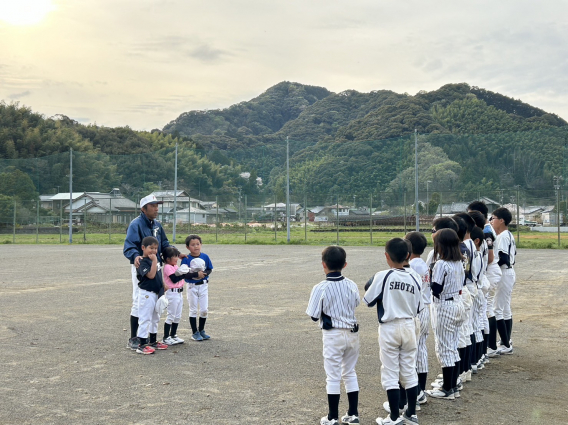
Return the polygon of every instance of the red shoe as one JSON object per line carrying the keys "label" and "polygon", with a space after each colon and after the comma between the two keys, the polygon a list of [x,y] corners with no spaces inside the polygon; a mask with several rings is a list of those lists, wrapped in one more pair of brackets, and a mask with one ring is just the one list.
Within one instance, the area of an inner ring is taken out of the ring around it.
{"label": "red shoe", "polygon": [[155,349],[160,350],[166,350],[168,347],[168,345],[158,341],[150,345]]}
{"label": "red shoe", "polygon": [[141,345],[137,348],[136,352],[140,354],[146,354],[144,355],[150,354],[154,354],[155,350],[155,349],[148,345]]}

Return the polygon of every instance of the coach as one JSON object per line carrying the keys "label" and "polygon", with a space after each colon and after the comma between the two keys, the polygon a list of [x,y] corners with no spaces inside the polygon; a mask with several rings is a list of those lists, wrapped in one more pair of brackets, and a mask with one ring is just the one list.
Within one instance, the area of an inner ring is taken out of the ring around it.
{"label": "coach", "polygon": [[137,273],[137,268],[142,258],[141,241],[147,236],[152,236],[158,239],[158,252],[157,257],[161,266],[162,261],[161,254],[165,247],[170,246],[169,242],[160,222],[156,219],[158,215],[158,205],[163,203],[152,194],[140,199],[141,214],[131,222],[128,228],[123,250],[124,256],[130,261],[131,267],[131,274],[133,290],[132,299],[132,305],[130,319],[131,335],[126,348],[137,349],[138,343],[136,336],[138,327],[138,293],[139,291]]}

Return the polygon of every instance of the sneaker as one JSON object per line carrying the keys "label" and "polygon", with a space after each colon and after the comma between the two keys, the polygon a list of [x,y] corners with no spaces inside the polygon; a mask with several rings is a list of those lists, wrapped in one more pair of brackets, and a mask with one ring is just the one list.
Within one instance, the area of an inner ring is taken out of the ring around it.
{"label": "sneaker", "polygon": [[417,403],[420,404],[426,404],[428,400],[424,391],[420,391],[420,392],[417,398]]}
{"label": "sneaker", "polygon": [[323,417],[322,417],[320,421],[320,425],[339,425],[339,423],[337,419],[333,419],[329,420],[327,415]]}
{"label": "sneaker", "polygon": [[128,339],[127,348],[131,349],[132,350],[137,350],[138,346],[140,345],[140,341],[139,338],[136,337]]}
{"label": "sneaker", "polygon": [[486,354],[484,354],[483,357],[483,363],[486,364],[487,364],[491,362],[489,356]]}
{"label": "sneaker", "polygon": [[485,366],[484,365],[482,361],[480,360],[477,364],[477,366],[476,364],[478,370],[480,370],[484,369]]}
{"label": "sneaker", "polygon": [[150,345],[156,350],[166,350],[168,347],[168,345],[164,343],[157,341],[151,344]]}
{"label": "sneaker", "polygon": [[502,347],[498,350],[500,355],[508,355],[513,354],[513,347],[511,346],[509,347]]}
{"label": "sneaker", "polygon": [[[387,401],[383,403],[383,407],[386,412],[390,414],[391,413],[390,406],[389,402]],[[406,406],[404,407],[399,409],[399,415],[402,415],[405,410],[406,410]]]}
{"label": "sneaker", "polygon": [[460,396],[460,390],[458,390],[458,387],[455,387],[453,390],[454,399],[455,398],[460,398],[461,394]]}
{"label": "sneaker", "polygon": [[174,344],[183,344],[185,341],[177,336],[178,335],[174,335],[174,336],[170,338],[176,343]]}
{"label": "sneaker", "polygon": [[346,424],[359,424],[360,422],[358,416],[354,415],[349,415],[348,412],[341,418],[341,423]]}
{"label": "sneaker", "polygon": [[203,337],[202,337],[200,332],[198,331],[191,336],[191,338],[192,340],[197,341],[203,341]]}
{"label": "sneaker", "polygon": [[500,354],[499,350],[494,350],[490,348],[488,348],[487,353],[488,358],[491,358],[498,357]]}
{"label": "sneaker", "polygon": [[443,374],[438,374],[436,378],[437,379],[443,379]]}
{"label": "sneaker", "polygon": [[432,388],[436,389],[437,388],[441,388],[443,385],[443,381],[441,380],[437,380],[431,383]]}
{"label": "sneaker", "polygon": [[411,416],[407,415],[407,412],[405,412],[402,417],[403,417],[403,419],[404,423],[408,425],[419,424],[419,422],[416,414]]}
{"label": "sneaker", "polygon": [[169,346],[173,345],[177,344],[176,343],[171,336],[166,337],[168,338],[163,339],[163,343]]}
{"label": "sneaker", "polygon": [[136,348],[136,353],[148,355],[146,354],[153,354],[155,351],[155,349],[148,345],[139,345],[137,349]]}
{"label": "sneaker", "polygon": [[460,380],[458,380],[457,385],[454,389],[454,392],[457,388],[458,391],[462,391],[463,389],[463,382]]}
{"label": "sneaker", "polygon": [[477,365],[471,365],[471,368],[472,374],[476,374],[478,373],[478,369]]}
{"label": "sneaker", "polygon": [[440,399],[455,400],[455,396],[454,395],[453,390],[447,391],[442,388],[436,388],[438,389],[428,390],[427,389],[426,394],[432,397]]}
{"label": "sneaker", "polygon": [[199,332],[203,340],[206,340],[210,339],[210,336],[206,334],[204,330],[203,330],[199,331]]}
{"label": "sneaker", "polygon": [[376,421],[378,425],[400,425],[404,424],[404,420],[402,416],[399,416],[396,421],[395,419],[394,422],[390,417],[390,415],[385,418],[379,418],[381,417],[376,418]]}
{"label": "sneaker", "polygon": [[465,381],[468,382],[470,382],[472,379],[472,371],[470,370],[466,372],[466,377]]}

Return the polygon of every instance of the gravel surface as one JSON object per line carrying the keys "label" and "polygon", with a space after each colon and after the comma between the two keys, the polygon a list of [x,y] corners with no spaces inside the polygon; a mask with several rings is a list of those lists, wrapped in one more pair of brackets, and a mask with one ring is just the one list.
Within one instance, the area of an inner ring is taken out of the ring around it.
{"label": "gravel surface", "polygon": [[[206,245],[203,250],[211,256],[215,269],[210,282],[210,312],[207,328],[213,339],[203,342],[190,341],[186,302],[179,334],[187,342],[145,357],[127,349],[131,292],[130,267],[119,246],[59,246],[1,245],[0,250],[0,338],[3,343],[0,377],[2,389],[0,423],[36,424],[77,423],[85,424],[136,423],[141,424],[162,423],[241,424],[255,422],[266,424],[317,424],[327,410],[320,329],[304,314],[312,286],[324,278],[321,266],[321,246],[270,246]],[[565,400],[567,376],[567,280],[568,250],[520,250],[517,259],[517,282],[513,295],[514,324],[513,329],[514,355],[494,360],[473,379],[457,401],[431,400],[418,413],[421,424],[568,424],[568,413]],[[376,416],[386,416],[381,407],[387,396],[381,387],[375,310],[360,306],[356,312],[361,325],[361,351],[357,369],[360,386],[360,423],[374,425]],[[357,282],[363,295],[363,285],[373,273],[386,267],[382,248],[347,247],[348,263],[345,275]],[[429,337],[431,378],[441,371],[433,352],[433,337]],[[342,415],[348,406],[344,394],[339,408]],[[160,338],[163,330],[163,317],[160,323]]]}

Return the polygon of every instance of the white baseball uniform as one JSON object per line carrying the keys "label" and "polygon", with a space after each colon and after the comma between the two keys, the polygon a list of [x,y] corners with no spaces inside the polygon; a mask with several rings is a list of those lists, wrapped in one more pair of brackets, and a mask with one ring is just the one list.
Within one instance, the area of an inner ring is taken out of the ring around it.
{"label": "white baseball uniform", "polygon": [[421,277],[411,269],[391,269],[376,273],[371,280],[364,298],[365,303],[370,307],[377,306],[377,311],[379,323],[379,338],[381,369],[381,382],[384,390],[399,389],[399,383],[405,388],[412,388],[418,385],[418,378],[416,368],[417,338],[417,328],[415,319],[422,307],[422,294],[420,284]]}
{"label": "white baseball uniform", "polygon": [[509,259],[509,264],[503,264],[500,266],[502,273],[501,278],[497,284],[495,295],[494,311],[496,320],[507,320],[512,318],[511,305],[511,300],[512,292],[516,279],[516,275],[513,266],[515,262],[516,250],[516,246],[513,235],[509,230],[505,230],[498,235],[495,245],[495,256],[498,262],[500,252],[505,253]]}
{"label": "white baseball uniform", "polygon": [[342,276],[340,272],[332,272],[326,275],[326,279],[313,287],[306,312],[313,319],[318,320],[322,333],[324,368],[326,372],[326,388],[327,394],[340,394],[340,384],[342,379],[347,393],[359,391],[357,376],[355,369],[359,354],[359,338],[358,327],[355,315],[355,309],[360,303],[360,297],[357,285],[352,281]]}
{"label": "white baseball uniform", "polygon": [[420,329],[418,341],[416,364],[417,372],[419,374],[428,372],[428,354],[426,342],[429,334],[430,324],[430,305],[432,301],[430,286],[430,280],[429,269],[426,263],[420,258],[416,258],[409,261],[410,266],[421,278],[421,285],[422,301],[423,307],[418,314],[418,318],[420,321]]}
{"label": "white baseball uniform", "polygon": [[438,360],[442,367],[453,367],[460,359],[458,350],[459,334],[459,327],[463,321],[465,312],[460,292],[462,290],[465,277],[463,265],[461,261],[447,261],[438,259],[433,265],[432,272],[430,280],[433,294],[431,308],[433,327],[435,338],[435,349]]}

